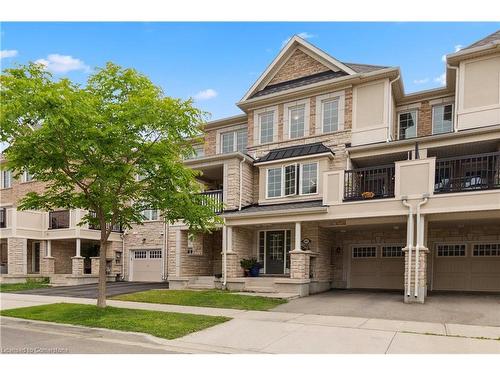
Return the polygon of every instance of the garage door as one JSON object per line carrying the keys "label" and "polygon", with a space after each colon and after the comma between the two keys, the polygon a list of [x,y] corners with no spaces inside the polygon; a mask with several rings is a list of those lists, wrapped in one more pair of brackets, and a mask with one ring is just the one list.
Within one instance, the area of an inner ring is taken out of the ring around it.
{"label": "garage door", "polygon": [[500,243],[487,243],[463,244],[436,244],[435,249],[433,286],[433,290],[481,291],[500,291]]}
{"label": "garage door", "polygon": [[401,245],[391,245],[371,246],[355,246],[351,248],[350,284],[350,288],[394,289],[400,290],[404,288],[404,255]]}
{"label": "garage door", "polygon": [[131,252],[131,281],[141,281],[158,282],[162,281],[162,253],[161,249],[151,249],[149,250],[136,250]]}

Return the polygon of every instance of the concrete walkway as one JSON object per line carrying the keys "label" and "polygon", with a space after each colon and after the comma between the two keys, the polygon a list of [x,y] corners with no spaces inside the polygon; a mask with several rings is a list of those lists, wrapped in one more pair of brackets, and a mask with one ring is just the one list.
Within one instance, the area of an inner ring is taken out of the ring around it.
{"label": "concrete walkway", "polygon": [[[246,353],[495,353],[500,354],[500,327],[477,326],[457,324],[376,319],[344,316],[329,316],[297,313],[246,311],[240,310],[153,304],[108,300],[109,306],[162,311],[226,316],[234,318],[230,321],[174,340],[163,340],[170,350],[175,347],[180,351],[193,352]],[[1,293],[1,309],[60,302],[94,304],[96,300],[76,298],[11,294]],[[63,326],[49,323],[57,331],[64,330]]]}

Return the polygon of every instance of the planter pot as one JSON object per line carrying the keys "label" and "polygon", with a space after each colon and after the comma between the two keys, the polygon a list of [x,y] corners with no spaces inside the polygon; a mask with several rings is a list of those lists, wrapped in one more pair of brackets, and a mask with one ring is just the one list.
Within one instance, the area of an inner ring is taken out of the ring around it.
{"label": "planter pot", "polygon": [[260,268],[259,266],[256,266],[252,267],[249,271],[251,277],[257,277],[259,276]]}

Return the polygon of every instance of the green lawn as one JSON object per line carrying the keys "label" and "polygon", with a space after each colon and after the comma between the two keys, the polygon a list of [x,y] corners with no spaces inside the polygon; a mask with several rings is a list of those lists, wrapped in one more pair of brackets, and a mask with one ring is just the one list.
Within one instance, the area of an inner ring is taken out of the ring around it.
{"label": "green lawn", "polygon": [[285,299],[241,295],[225,291],[215,290],[200,291],[186,290],[152,290],[116,296],[111,299],[128,301],[166,304],[223,308],[227,308],[247,310],[268,310],[287,302]]}
{"label": "green lawn", "polygon": [[44,279],[36,279],[34,280],[29,280],[23,283],[16,283],[10,284],[0,283],[0,292],[12,292],[17,291],[34,289],[50,287],[49,283],[48,285],[48,280]]}
{"label": "green lawn", "polygon": [[147,333],[160,338],[173,339],[228,321],[230,318],[219,316],[211,316],[177,313],[132,309],[109,307],[101,309],[93,305],[57,303],[52,304],[12,309],[0,311],[0,315],[4,316],[27,319],[79,325],[90,327],[105,328],[123,331],[140,332]]}

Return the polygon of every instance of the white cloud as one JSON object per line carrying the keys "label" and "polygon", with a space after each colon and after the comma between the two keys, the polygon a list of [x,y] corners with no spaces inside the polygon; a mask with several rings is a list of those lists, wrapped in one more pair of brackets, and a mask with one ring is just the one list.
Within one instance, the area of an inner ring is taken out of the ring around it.
{"label": "white cloud", "polygon": [[44,58],[36,60],[36,64],[37,63],[44,65],[46,69],[54,73],[66,73],[72,71],[76,71],[80,70],[85,72],[89,72],[90,68],[81,60],[68,55],[53,54],[49,54],[44,60]]}
{"label": "white cloud", "polygon": [[18,51],[16,50],[1,50],[0,53],[0,59],[14,57],[18,55]]}
{"label": "white cloud", "polygon": [[202,100],[208,100],[216,97],[219,94],[213,89],[209,88],[198,92],[198,93],[194,95],[194,99],[201,101]]}
{"label": "white cloud", "polygon": [[429,82],[429,78],[425,78],[421,79],[417,79],[413,81],[413,83],[418,85],[420,84],[424,84],[428,82]]}
{"label": "white cloud", "polygon": [[[454,46],[454,53],[455,53],[461,50],[463,47],[463,46],[459,44]],[[446,54],[441,56],[443,57],[441,58],[442,62],[446,63]]]}
{"label": "white cloud", "polygon": [[[308,32],[303,32],[296,34],[296,35],[303,39],[310,39],[315,37],[315,35]],[[286,39],[282,41],[281,48],[282,48],[289,42],[292,37],[293,36],[291,36]]]}
{"label": "white cloud", "polygon": [[434,82],[436,82],[440,84],[441,86],[445,86],[446,84],[446,73],[442,73],[441,75],[435,78],[434,77]]}

